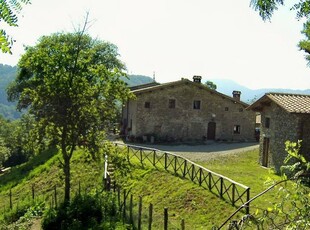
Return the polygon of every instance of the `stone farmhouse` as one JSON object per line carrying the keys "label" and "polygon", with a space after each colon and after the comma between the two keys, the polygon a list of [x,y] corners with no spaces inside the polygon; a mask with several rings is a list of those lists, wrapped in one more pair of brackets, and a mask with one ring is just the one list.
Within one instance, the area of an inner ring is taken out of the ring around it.
{"label": "stone farmhouse", "polygon": [[254,140],[255,118],[255,112],[246,110],[249,105],[240,100],[241,91],[233,91],[233,98],[211,89],[201,83],[201,76],[194,76],[193,81],[186,79],[163,84],[153,83],[132,88],[132,93],[137,97],[128,101],[123,107],[122,116],[121,133],[131,138],[146,141],[204,141],[208,140],[239,141]]}
{"label": "stone farmhouse", "polygon": [[246,109],[261,113],[260,142],[260,148],[259,161],[262,166],[269,167],[274,167],[277,172],[279,172],[287,153],[285,150],[285,142],[288,140],[292,142],[297,142],[297,140],[302,140],[301,152],[309,161],[310,153],[310,95],[287,94],[281,93],[267,93]]}

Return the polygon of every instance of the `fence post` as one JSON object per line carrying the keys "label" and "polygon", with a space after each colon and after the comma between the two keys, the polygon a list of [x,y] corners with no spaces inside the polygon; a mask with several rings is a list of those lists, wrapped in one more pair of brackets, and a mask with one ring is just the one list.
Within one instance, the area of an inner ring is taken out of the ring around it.
{"label": "fence post", "polygon": [[55,208],[57,208],[57,193],[56,184],[54,187],[54,194],[55,204]]}
{"label": "fence post", "polygon": [[166,206],[164,209],[164,230],[168,230],[168,209]]}
{"label": "fence post", "polygon": [[185,222],[183,218],[181,221],[181,230],[185,230]]}
{"label": "fence post", "polygon": [[127,146],[127,160],[130,164],[130,157],[129,156],[130,148],[131,147]]}
{"label": "fence post", "polygon": [[185,178],[186,174],[187,164],[187,160],[184,160],[184,167],[183,174],[183,178]]}
{"label": "fence post", "polygon": [[123,221],[125,224],[126,218],[126,188],[123,193]]}
{"label": "fence post", "polygon": [[195,165],[192,164],[192,171],[191,180],[194,181],[194,179],[195,175],[194,177],[195,171]]}
{"label": "fence post", "polygon": [[174,156],[174,172],[176,176],[177,174],[177,156]]}
{"label": "fence post", "polygon": [[151,230],[152,229],[153,215],[153,205],[154,204],[150,203],[149,208],[149,221],[148,230]]}
{"label": "fence post", "polygon": [[[250,204],[249,202],[246,206],[246,214],[249,214],[250,212]],[[248,188],[247,191],[247,203],[250,199],[250,188]]]}
{"label": "fence post", "polygon": [[156,165],[155,160],[156,162],[156,150],[153,150],[153,164],[154,168]]}
{"label": "fence post", "polygon": [[139,196],[139,202],[138,217],[138,230],[141,230],[141,225],[142,211],[142,196]]}
{"label": "fence post", "polygon": [[223,198],[223,179],[224,178],[220,177],[220,197]]}
{"label": "fence post", "polygon": [[232,204],[234,207],[235,203],[235,191],[236,187],[234,186],[236,186],[233,182],[232,187]]}
{"label": "fence post", "polygon": [[168,165],[167,167],[168,163],[168,156],[167,152],[164,153],[165,159],[164,166],[166,171],[167,169]]}
{"label": "fence post", "polygon": [[211,192],[212,186],[211,187],[212,180],[212,176],[211,172],[208,173],[209,177],[209,183],[208,187]]}
{"label": "fence post", "polygon": [[143,159],[142,148],[139,149],[140,157],[140,162],[143,167]]}
{"label": "fence post", "polygon": [[129,210],[130,214],[129,212],[129,218],[130,224],[133,224],[133,196],[131,193],[130,200],[130,205]]}
{"label": "fence post", "polygon": [[10,188],[9,198],[10,196],[10,209],[14,208],[13,207],[12,198],[12,192]]}
{"label": "fence post", "polygon": [[108,158],[107,154],[105,154],[104,161],[104,179],[107,180],[108,166]]}
{"label": "fence post", "polygon": [[34,200],[35,196],[34,184],[32,184],[32,200]]}
{"label": "fence post", "polygon": [[199,168],[199,186],[203,185],[202,184],[202,168]]}

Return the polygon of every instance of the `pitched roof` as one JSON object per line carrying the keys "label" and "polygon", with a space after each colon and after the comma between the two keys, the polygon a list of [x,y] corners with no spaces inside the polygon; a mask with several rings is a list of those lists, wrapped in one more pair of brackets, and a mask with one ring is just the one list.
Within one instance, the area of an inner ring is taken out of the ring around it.
{"label": "pitched roof", "polygon": [[248,107],[249,105],[246,103],[237,100],[232,97],[230,97],[217,91],[211,89],[206,86],[206,85],[199,83],[191,81],[188,79],[182,78],[182,79],[177,81],[166,83],[156,85],[152,85],[152,86],[135,89],[132,90],[132,93],[136,94],[155,91],[160,89],[172,87],[185,84],[189,84],[193,86],[198,87],[207,91],[215,94],[222,97],[230,100],[236,103],[238,103],[244,106],[244,107]]}
{"label": "pitched roof", "polygon": [[140,85],[132,86],[130,88],[131,91],[141,89],[150,87],[158,85],[160,85],[160,83],[158,83],[154,81],[154,82],[144,84]]}
{"label": "pitched roof", "polygon": [[247,108],[256,111],[261,111],[263,107],[273,102],[275,103],[286,111],[290,113],[297,113],[310,114],[310,95],[295,94],[277,93],[266,93],[266,94]]}

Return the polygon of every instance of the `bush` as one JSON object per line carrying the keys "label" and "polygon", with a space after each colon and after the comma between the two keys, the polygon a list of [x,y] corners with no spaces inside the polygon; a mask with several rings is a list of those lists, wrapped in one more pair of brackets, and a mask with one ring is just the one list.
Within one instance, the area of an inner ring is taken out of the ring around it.
{"label": "bush", "polygon": [[66,204],[62,204],[59,208],[55,209],[50,209],[45,212],[42,224],[43,229],[51,230],[58,229],[98,229],[103,217],[103,211],[100,200],[97,196],[85,195],[79,195],[75,197],[70,203]]}

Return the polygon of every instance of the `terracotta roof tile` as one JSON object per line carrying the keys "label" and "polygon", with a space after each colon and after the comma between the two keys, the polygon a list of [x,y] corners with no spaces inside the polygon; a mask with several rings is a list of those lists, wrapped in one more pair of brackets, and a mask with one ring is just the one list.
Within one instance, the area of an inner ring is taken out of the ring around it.
{"label": "terracotta roof tile", "polygon": [[265,95],[281,107],[287,111],[291,113],[303,113],[310,114],[310,95],[293,94],[275,93],[269,93]]}

